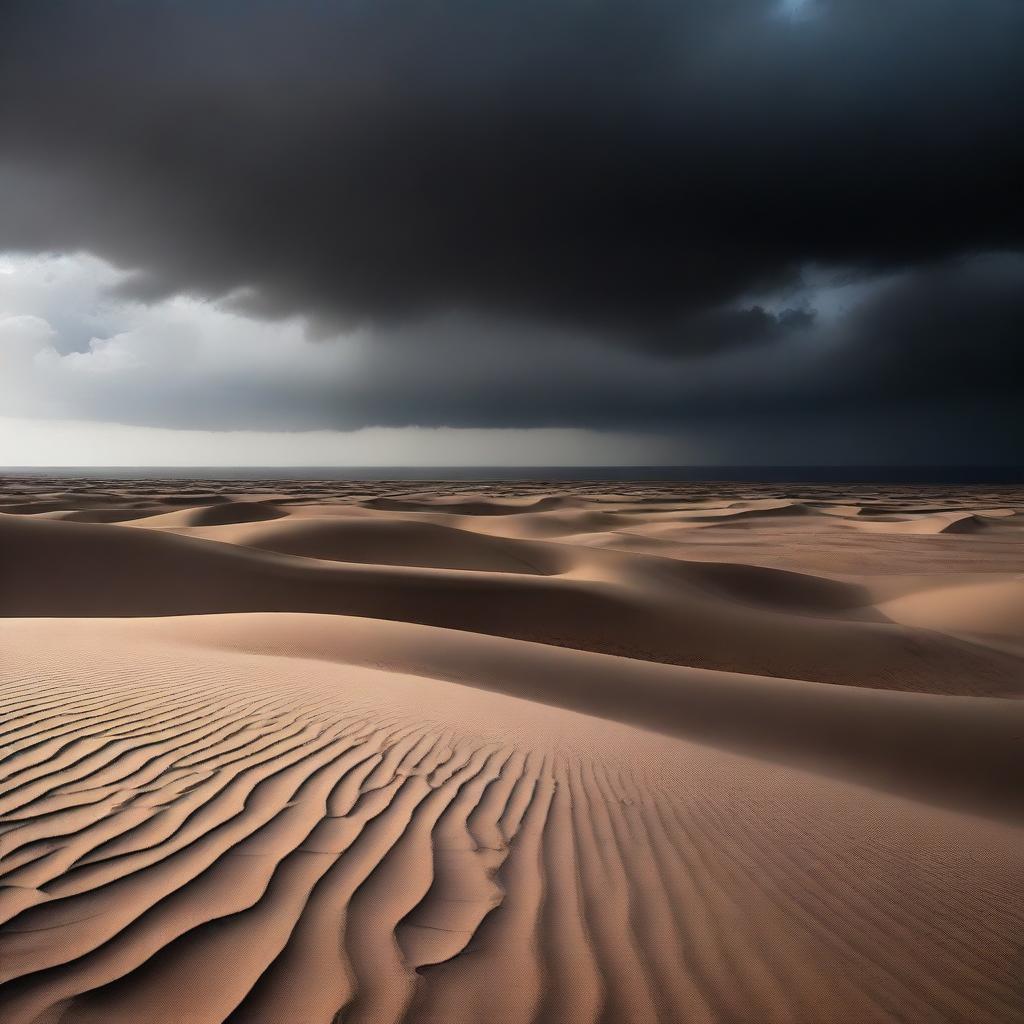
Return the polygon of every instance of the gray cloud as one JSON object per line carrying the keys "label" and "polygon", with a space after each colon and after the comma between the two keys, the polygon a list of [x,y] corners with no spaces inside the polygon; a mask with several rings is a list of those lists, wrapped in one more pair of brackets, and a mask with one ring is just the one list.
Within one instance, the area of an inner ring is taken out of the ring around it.
{"label": "gray cloud", "polygon": [[818,3],[813,16],[789,20],[769,0],[470,3],[414,4],[175,2],[88,4],[8,0],[0,24],[0,88],[8,100],[1,113],[6,161],[34,181],[9,198],[7,243],[30,248],[89,248],[139,272],[125,291],[147,299],[186,290],[215,295],[250,286],[263,313],[311,313],[342,322],[401,319],[452,308],[555,321],[632,338],[651,330],[661,336],[684,314],[729,302],[746,291],[786,281],[807,260],[878,268],[1022,241],[1021,205],[1010,201],[1024,165],[1020,107],[1024,8],[1005,0]]}
{"label": "gray cloud", "polygon": [[[116,375],[73,385],[91,415],[169,425],[297,427],[420,424],[674,428],[729,419],[784,425],[832,409],[844,422],[872,404],[907,402],[966,418],[966,408],[1020,395],[1021,273],[1011,258],[978,260],[977,253],[1024,250],[1024,211],[1017,194],[1024,172],[1024,7],[1012,0],[816,0],[791,17],[776,0],[555,0],[342,3],[124,2],[93,4],[7,0],[0,9],[0,249],[92,251],[128,270],[116,295],[150,303],[180,293],[218,298],[256,318],[306,317],[321,338],[359,328],[364,338],[357,363],[331,369],[306,354],[316,373],[265,373],[239,353],[233,370],[186,365],[130,388]],[[809,266],[836,268],[870,283],[866,296],[840,318],[826,316],[801,276]]]}

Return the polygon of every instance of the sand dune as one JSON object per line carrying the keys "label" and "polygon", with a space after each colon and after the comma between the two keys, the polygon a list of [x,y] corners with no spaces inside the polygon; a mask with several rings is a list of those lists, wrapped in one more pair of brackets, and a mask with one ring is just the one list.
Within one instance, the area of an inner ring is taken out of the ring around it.
{"label": "sand dune", "polygon": [[192,1024],[686,1022],[1002,1022],[1024,1019],[1021,766],[1024,759],[1024,550],[1019,496],[1011,492],[835,491],[735,487],[406,485],[259,482],[184,484],[7,480],[0,507],[0,1019],[6,1024]]}
{"label": "sand dune", "polygon": [[[964,639],[891,622],[870,605],[868,592],[856,586],[784,571],[728,564],[717,565],[582,551],[566,572],[551,576],[348,563],[286,555],[156,530],[6,517],[0,519],[0,554],[6,565],[0,612],[10,616],[118,616],[204,614],[246,611],[292,611],[344,614],[421,623],[655,661],[839,683],[936,692],[1006,695],[1021,692],[1017,658]],[[513,563],[527,569],[533,548]],[[561,545],[551,551],[552,560],[565,552]]]}
{"label": "sand dune", "polygon": [[889,515],[856,522],[854,528],[867,532],[929,535],[940,534],[975,533],[991,528],[992,523],[989,517],[977,513],[958,511],[940,511],[918,516],[895,516]]}
{"label": "sand dune", "polygon": [[1008,579],[956,581],[946,586],[934,586],[899,595],[879,603],[878,608],[895,621],[921,626],[928,629],[1002,635],[1008,637],[1024,638],[1024,577],[1019,575]]}
{"label": "sand dune", "polygon": [[371,518],[311,517],[238,528],[222,527],[212,530],[190,530],[188,535],[231,543],[268,551],[334,561],[432,568],[467,569],[484,571],[552,575],[565,570],[571,564],[568,557],[550,546],[486,535],[428,522]]}
{"label": "sand dune", "polygon": [[509,498],[502,500],[481,500],[473,497],[455,496],[444,498],[431,495],[411,495],[404,498],[382,496],[368,499],[363,502],[364,507],[389,511],[451,512],[459,515],[488,516],[520,514],[572,507],[577,503],[571,499],[553,496],[546,496],[534,498]]}
{"label": "sand dune", "polygon": [[198,527],[260,522],[281,518],[287,514],[271,502],[238,500],[184,508],[147,517],[135,519],[136,524],[151,527]]}

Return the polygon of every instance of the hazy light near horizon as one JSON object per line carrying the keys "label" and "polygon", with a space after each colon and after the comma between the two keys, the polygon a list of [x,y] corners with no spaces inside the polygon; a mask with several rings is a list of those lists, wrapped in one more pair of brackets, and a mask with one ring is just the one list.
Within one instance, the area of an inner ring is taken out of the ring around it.
{"label": "hazy light near horizon", "polygon": [[[1021,419],[1013,395],[1019,377],[1014,325],[1024,281],[1024,255],[997,252],[920,270],[869,275],[810,263],[790,286],[748,296],[754,321],[776,332],[796,312],[803,324],[769,340],[683,358],[608,344],[582,333],[448,315],[406,325],[354,325],[332,335],[311,334],[304,319],[264,320],[221,302],[183,293],[143,302],[118,293],[126,274],[88,252],[37,254],[7,252],[0,262],[0,465],[395,465],[920,464],[1018,461]],[[995,441],[979,449],[979,431]],[[956,357],[970,341],[971,359]]]}
{"label": "hazy light near horizon", "polygon": [[171,466],[342,466],[532,466],[647,465],[704,462],[699,452],[678,441],[644,435],[569,429],[364,428],[356,431],[195,431],[64,420],[38,420],[0,416],[0,467]]}
{"label": "hazy light near horizon", "polygon": [[[294,466],[625,465],[707,461],[708,445],[697,448],[681,438],[638,431],[537,426],[503,428],[433,425],[367,425],[352,429],[302,429],[302,406],[310,405],[312,426],[330,412],[333,382],[348,375],[357,390],[387,385],[367,362],[373,342],[360,329],[326,338],[311,338],[300,318],[269,323],[243,315],[225,304],[179,294],[150,304],[124,299],[116,291],[127,275],[90,253],[9,253],[0,254],[0,354],[5,372],[0,380],[0,466]],[[191,429],[205,426],[213,405],[227,411],[224,429]],[[282,429],[258,429],[262,422]]]}

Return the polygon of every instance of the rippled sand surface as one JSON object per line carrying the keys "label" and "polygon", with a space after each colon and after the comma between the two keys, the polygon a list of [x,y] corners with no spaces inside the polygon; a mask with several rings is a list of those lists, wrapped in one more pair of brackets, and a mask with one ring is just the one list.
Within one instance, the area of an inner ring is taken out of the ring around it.
{"label": "rippled sand surface", "polygon": [[1019,489],[705,485],[108,481],[8,477],[0,483],[0,1015],[3,1024],[236,1024],[622,1022],[1003,1022],[1024,1020],[1024,494]]}

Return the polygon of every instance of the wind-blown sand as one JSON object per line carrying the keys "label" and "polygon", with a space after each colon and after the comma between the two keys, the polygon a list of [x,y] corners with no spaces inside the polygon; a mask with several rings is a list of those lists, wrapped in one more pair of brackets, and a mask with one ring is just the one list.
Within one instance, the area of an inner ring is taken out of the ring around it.
{"label": "wind-blown sand", "polygon": [[569,1022],[1003,1022],[1024,1020],[1024,496],[1017,490],[718,485],[119,482],[36,478],[4,480],[0,500],[0,1015],[3,1024],[315,1024]]}

